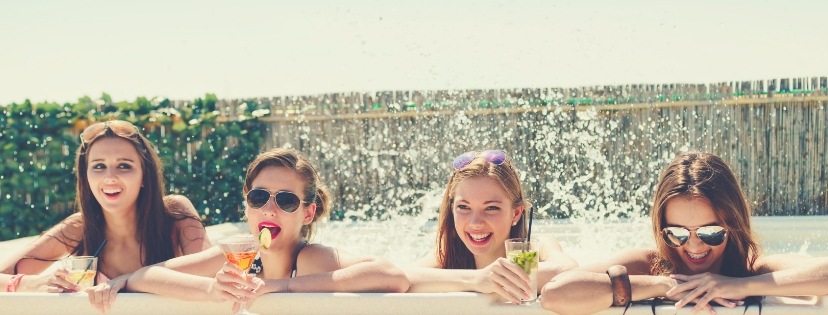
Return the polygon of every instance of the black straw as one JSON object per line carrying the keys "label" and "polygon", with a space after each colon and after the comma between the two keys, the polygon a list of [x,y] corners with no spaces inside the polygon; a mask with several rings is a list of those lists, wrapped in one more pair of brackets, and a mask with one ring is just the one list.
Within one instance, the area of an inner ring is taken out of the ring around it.
{"label": "black straw", "polygon": [[[107,242],[106,238],[100,245],[97,249],[93,255],[93,257],[97,257],[100,252],[104,246]],[[84,271],[84,274],[90,269],[92,264],[92,260],[90,260]],[[84,277],[82,276],[77,282],[76,284],[80,284],[79,283]]]}
{"label": "black straw", "polygon": [[529,223],[527,235],[527,242],[530,241],[531,241],[531,236],[533,217],[534,207],[532,207],[530,208],[529,217]]}

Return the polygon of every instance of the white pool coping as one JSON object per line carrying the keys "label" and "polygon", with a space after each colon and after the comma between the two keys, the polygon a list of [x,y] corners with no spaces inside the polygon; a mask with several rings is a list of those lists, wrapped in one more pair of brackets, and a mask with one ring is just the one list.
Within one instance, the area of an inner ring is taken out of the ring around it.
{"label": "white pool coping", "polygon": [[[269,294],[258,298],[249,309],[260,314],[414,314],[471,314],[475,315],[498,314],[554,314],[541,308],[539,304],[527,305],[514,305],[494,302],[486,295],[475,293],[399,293],[392,294],[371,293],[288,293],[284,294]],[[143,293],[121,293],[107,315],[151,314],[231,314],[230,302],[222,303],[184,301]],[[98,313],[89,304],[85,294],[13,293],[0,293],[0,314],[89,314]],[[762,315],[785,314],[828,314],[828,297],[807,297],[803,298],[766,298],[762,310]],[[731,309],[716,307],[717,313],[723,315],[759,315],[759,308],[751,305],[746,312],[744,306]],[[677,310],[671,305],[656,306],[656,314],[692,314],[692,308],[688,307]],[[626,315],[653,315],[650,305],[631,306]],[[596,313],[602,315],[623,314],[623,308],[615,307]]]}
{"label": "white pool coping", "polygon": [[[541,308],[539,304],[517,306],[494,301],[484,294],[465,292],[451,293],[397,293],[393,294],[373,293],[305,293],[269,294],[256,299],[250,311],[266,314],[463,314],[483,315],[490,314],[554,314]],[[67,294],[33,293],[10,293],[0,292],[0,314],[94,314],[99,313],[89,305],[87,296],[83,293]],[[231,314],[229,303],[183,301],[145,293],[123,293],[118,295],[116,303],[108,314]],[[764,300],[761,315],[781,314],[828,315],[828,296],[820,297],[787,298],[769,297]],[[207,231],[211,240],[217,240],[234,234],[245,233],[246,225],[238,223],[226,223],[208,227]],[[0,242],[0,259],[32,242],[36,236]],[[759,308],[751,305],[746,312],[744,306],[732,309],[717,306],[716,310],[719,315],[759,315]],[[677,310],[671,305],[656,306],[656,314],[692,314],[692,308],[688,307]],[[627,310],[626,315],[653,315],[650,305],[636,305]],[[614,307],[595,314],[619,315],[623,313],[623,308]]]}

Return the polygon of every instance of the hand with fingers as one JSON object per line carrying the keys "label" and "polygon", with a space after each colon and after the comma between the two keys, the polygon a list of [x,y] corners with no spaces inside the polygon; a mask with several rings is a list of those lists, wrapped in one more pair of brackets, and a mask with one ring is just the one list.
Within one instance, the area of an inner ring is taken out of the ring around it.
{"label": "hand with fingers", "polygon": [[523,269],[513,262],[505,258],[501,257],[486,267],[478,270],[478,275],[474,280],[474,284],[477,291],[483,293],[495,293],[509,301],[515,304],[520,304],[522,299],[526,299],[530,298],[531,287],[529,277]]}
{"label": "hand with fingers", "polygon": [[126,286],[128,278],[132,274],[126,274],[108,281],[102,282],[97,285],[86,289],[85,291],[88,295],[89,301],[91,305],[102,313],[105,313],[110,310],[112,305],[115,301],[117,293]]}
{"label": "hand with fingers", "polygon": [[238,304],[243,303],[247,304],[259,295],[255,291],[263,284],[262,280],[252,275],[248,275],[242,278],[243,271],[237,266],[233,264],[225,262],[223,268],[215,275],[215,282],[208,287],[208,295],[212,297],[212,300],[217,302],[230,301],[234,302],[234,309],[238,308]]}
{"label": "hand with fingers", "polygon": [[695,303],[694,313],[702,310],[706,310],[711,314],[716,314],[715,310],[708,304],[712,301],[726,307],[731,308],[744,304],[746,294],[742,292],[743,286],[738,284],[739,278],[733,278],[711,273],[704,273],[696,275],[688,275],[674,274],[669,276],[677,281],[677,285],[667,291],[667,297],[678,302],[675,304],[678,309],[690,303]]}
{"label": "hand with fingers", "polygon": [[37,292],[60,293],[78,292],[80,288],[77,284],[73,283],[68,280],[69,276],[69,272],[63,268],[59,268],[52,273],[45,273],[38,275],[30,275],[22,278],[18,287],[18,291],[25,292]]}

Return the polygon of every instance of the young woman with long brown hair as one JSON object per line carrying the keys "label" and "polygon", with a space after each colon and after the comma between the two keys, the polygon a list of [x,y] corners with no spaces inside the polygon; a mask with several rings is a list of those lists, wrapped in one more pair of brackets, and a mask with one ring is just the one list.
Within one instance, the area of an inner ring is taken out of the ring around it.
{"label": "young woman with long brown hair", "polygon": [[6,284],[6,291],[77,292],[80,286],[67,280],[68,272],[60,267],[53,273],[41,273],[57,260],[68,255],[84,256],[93,255],[99,247],[97,270],[98,285],[87,290],[91,301],[98,309],[107,310],[116,293],[124,286],[128,275],[141,267],[154,264],[175,257],[198,252],[210,246],[205,230],[192,203],[186,197],[177,195],[165,196],[161,162],[152,144],[130,122],[114,120],[94,124],[86,128],[80,136],[81,144],[77,151],[75,160],[77,213],[73,214],[44,233],[32,243],[0,264],[0,283]]}
{"label": "young woman with long brown hair", "polygon": [[[651,210],[652,230],[658,247],[654,249],[629,249],[607,261],[565,272],[556,277],[544,287],[542,294],[542,307],[563,314],[584,314],[596,312],[611,306],[621,292],[629,295],[621,300],[630,299],[634,301],[657,297],[665,297],[676,301],[676,308],[695,302],[694,311],[706,310],[715,313],[709,302],[715,302],[726,307],[741,305],[747,296],[828,295],[828,258],[812,258],[798,255],[784,254],[762,256],[751,226],[751,209],[734,173],[722,159],[712,154],[699,152],[685,152],[677,156],[662,172],[657,185]],[[625,266],[630,290],[611,288],[615,285],[609,274],[610,267]]]}

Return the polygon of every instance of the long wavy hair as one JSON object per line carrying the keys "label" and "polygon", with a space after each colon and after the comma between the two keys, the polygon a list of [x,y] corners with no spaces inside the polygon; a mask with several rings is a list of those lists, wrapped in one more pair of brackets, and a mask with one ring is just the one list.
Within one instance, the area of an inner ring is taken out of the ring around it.
{"label": "long wavy hair", "polygon": [[[81,144],[77,150],[75,162],[76,178],[76,205],[80,212],[84,234],[72,251],[73,255],[92,255],[104,241],[106,224],[101,205],[92,193],[87,177],[88,159],[87,154],[97,141],[104,138],[119,138],[129,141],[140,156],[143,171],[142,185],[137,200],[136,213],[137,237],[140,243],[140,256],[144,267],[176,257],[175,244],[181,241],[174,239],[173,233],[175,221],[187,218],[200,219],[173,208],[165,198],[165,184],[162,173],[163,166],[153,145],[130,122],[113,120],[90,125],[81,135]],[[103,270],[105,258],[99,256],[98,269]]]}
{"label": "long wavy hair", "polygon": [[330,193],[320,178],[316,169],[302,153],[293,149],[275,148],[259,154],[250,164],[247,169],[243,190],[243,195],[246,195],[252,188],[252,182],[265,167],[285,167],[298,173],[304,180],[304,188],[305,202],[310,203],[315,203],[317,208],[315,215],[311,223],[303,226],[300,233],[303,238],[310,241],[315,230],[315,224],[318,219],[327,215],[330,210]]}
{"label": "long wavy hair", "polygon": [[[455,228],[453,213],[453,201],[458,184],[464,180],[477,177],[488,177],[499,183],[507,194],[514,208],[524,205],[524,214],[532,206],[527,200],[523,191],[517,171],[513,168],[511,161],[508,157],[500,166],[490,163],[479,156],[466,166],[458,170],[454,170],[448,182],[439,210],[436,256],[438,263],[442,269],[476,269],[474,256],[461,240]],[[525,215],[521,215],[519,222],[510,228],[510,238],[525,237],[526,233],[524,221]]]}
{"label": "long wavy hair", "polygon": [[721,275],[736,277],[744,277],[756,274],[754,265],[760,251],[751,227],[751,209],[736,177],[727,163],[717,156],[712,154],[692,151],[679,154],[660,174],[651,211],[653,234],[656,240],[658,252],[651,270],[652,274],[673,274],[683,263],[676,250],[666,245],[661,236],[661,231],[666,225],[665,209],[668,201],[677,197],[703,198],[710,203],[719,222],[727,231],[727,244],[723,253]]}

